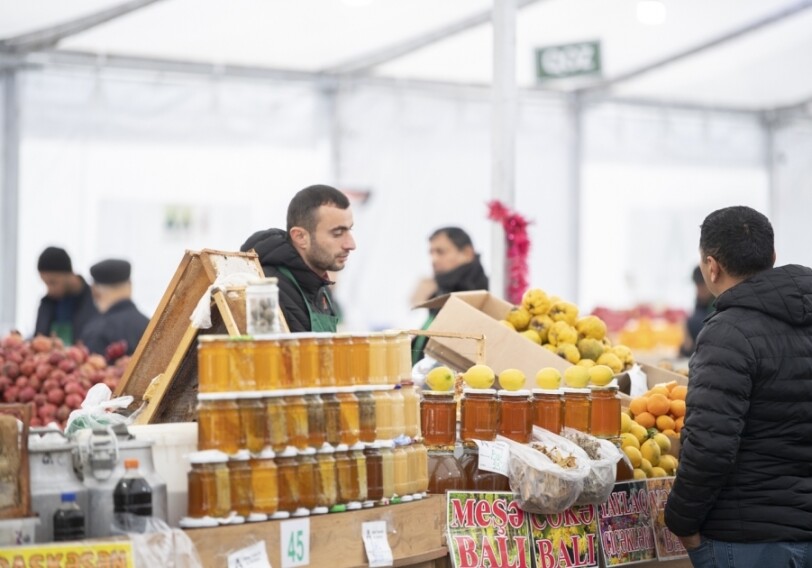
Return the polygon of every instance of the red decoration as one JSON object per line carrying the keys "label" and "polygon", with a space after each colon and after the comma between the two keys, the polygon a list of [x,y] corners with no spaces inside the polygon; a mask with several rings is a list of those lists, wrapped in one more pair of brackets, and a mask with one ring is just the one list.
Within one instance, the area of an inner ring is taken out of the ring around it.
{"label": "red decoration", "polygon": [[493,200],[488,203],[489,211],[488,218],[501,223],[505,233],[507,248],[506,254],[507,264],[507,276],[508,282],[507,291],[508,301],[518,305],[521,301],[522,296],[529,286],[529,269],[527,260],[531,243],[527,231],[528,221],[519,213],[509,210],[504,204],[497,200]]}

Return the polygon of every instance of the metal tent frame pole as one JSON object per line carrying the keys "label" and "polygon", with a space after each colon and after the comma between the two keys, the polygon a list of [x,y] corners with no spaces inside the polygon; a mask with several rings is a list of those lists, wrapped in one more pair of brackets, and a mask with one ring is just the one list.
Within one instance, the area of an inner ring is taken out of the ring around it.
{"label": "metal tent frame pole", "polygon": [[0,258],[2,258],[2,270],[0,270],[0,334],[8,330],[3,328],[14,328],[16,319],[17,274],[18,268],[19,208],[19,145],[20,139],[19,116],[19,96],[18,71],[11,69],[0,73],[3,94],[2,117],[2,137],[0,144],[2,148],[0,176]]}

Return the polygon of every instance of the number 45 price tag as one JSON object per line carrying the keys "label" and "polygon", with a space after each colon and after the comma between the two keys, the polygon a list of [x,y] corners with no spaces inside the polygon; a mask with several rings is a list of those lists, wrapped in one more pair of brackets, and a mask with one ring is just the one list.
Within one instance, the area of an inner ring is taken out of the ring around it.
{"label": "number 45 price tag", "polygon": [[280,546],[281,568],[294,568],[310,565],[310,520],[307,518],[289,521],[285,521],[280,524]]}

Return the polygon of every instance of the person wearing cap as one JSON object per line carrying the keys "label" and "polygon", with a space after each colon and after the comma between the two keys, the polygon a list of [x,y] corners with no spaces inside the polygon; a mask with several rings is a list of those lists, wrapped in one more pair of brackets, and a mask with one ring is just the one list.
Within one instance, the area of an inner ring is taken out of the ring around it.
{"label": "person wearing cap", "polygon": [[41,300],[37,315],[34,335],[58,336],[66,345],[71,345],[79,337],[90,322],[100,315],[94,303],[90,287],[80,275],[74,273],[70,256],[64,249],[50,246],[43,251],[38,260],[37,267],[40,277],[47,287],[47,293]]}
{"label": "person wearing cap", "polygon": [[95,264],[89,269],[93,280],[92,292],[94,300],[101,314],[95,321],[91,322],[79,337],[91,352],[104,355],[111,361],[125,354],[132,356],[150,320],[139,311],[131,299],[132,287],[130,279],[131,266],[128,261],[116,259],[108,259]]}

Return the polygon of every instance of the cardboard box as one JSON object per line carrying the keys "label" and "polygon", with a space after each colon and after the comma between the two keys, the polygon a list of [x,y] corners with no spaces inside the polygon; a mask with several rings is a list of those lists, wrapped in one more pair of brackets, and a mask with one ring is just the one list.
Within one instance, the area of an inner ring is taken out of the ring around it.
{"label": "cardboard box", "polygon": [[[485,291],[474,291],[449,294],[417,306],[440,310],[430,327],[429,331],[481,334],[485,336],[485,361],[497,374],[506,369],[517,368],[524,372],[527,378],[526,388],[533,388],[536,373],[543,367],[554,367],[562,371],[571,366],[568,362],[499,323],[513,306],[509,303]],[[426,345],[426,354],[455,369],[464,371],[475,363],[476,347],[474,341],[452,338],[431,338]]]}

